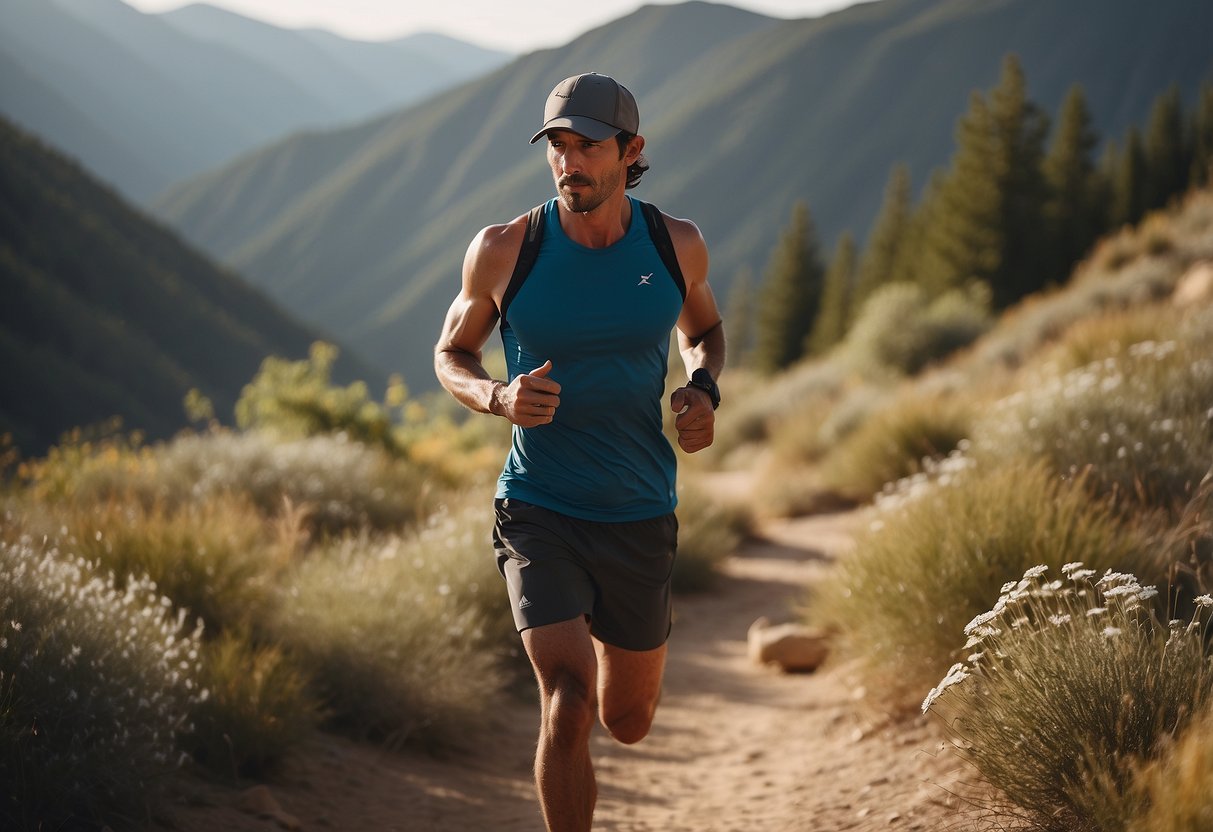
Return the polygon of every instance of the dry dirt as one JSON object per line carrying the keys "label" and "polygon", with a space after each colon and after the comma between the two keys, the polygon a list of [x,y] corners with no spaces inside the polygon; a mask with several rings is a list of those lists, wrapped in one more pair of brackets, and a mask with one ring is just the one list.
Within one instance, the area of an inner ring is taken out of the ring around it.
{"label": "dry dirt", "polygon": [[[598,728],[591,747],[601,789],[594,828],[603,832],[813,832],[964,829],[952,791],[966,772],[942,748],[940,728],[927,720],[881,718],[863,699],[879,701],[878,692],[864,692],[849,665],[834,662],[815,674],[788,675],[750,663],[746,653],[746,629],[759,615],[786,621],[805,598],[805,587],[828,573],[832,560],[845,554],[857,515],[844,513],[764,524],[762,538],[745,544],[725,565],[725,578],[714,592],[679,598],[662,703],[652,735],[636,747],[619,746]],[[502,704],[508,720],[473,752],[441,760],[410,753],[392,753],[325,735],[312,741],[268,787],[271,798],[305,830],[397,830],[411,832],[543,832],[529,774],[538,714],[534,705],[517,697]],[[172,826],[184,832],[271,832],[285,824],[238,808],[245,795],[229,787],[195,783],[185,804],[175,808]]]}

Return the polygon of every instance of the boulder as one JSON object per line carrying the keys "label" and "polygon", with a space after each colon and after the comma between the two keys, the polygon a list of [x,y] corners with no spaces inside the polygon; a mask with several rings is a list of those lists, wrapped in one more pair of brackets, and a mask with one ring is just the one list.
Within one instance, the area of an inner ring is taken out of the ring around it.
{"label": "boulder", "polygon": [[825,661],[829,653],[829,634],[824,630],[795,623],[773,624],[765,617],[760,617],[750,627],[748,633],[748,650],[751,660],[759,664],[775,664],[786,672],[813,672]]}

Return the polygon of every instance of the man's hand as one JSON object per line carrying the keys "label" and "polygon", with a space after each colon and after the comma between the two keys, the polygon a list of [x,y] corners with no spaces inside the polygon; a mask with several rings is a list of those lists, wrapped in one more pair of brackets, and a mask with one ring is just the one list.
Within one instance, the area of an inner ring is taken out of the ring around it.
{"label": "man's hand", "polygon": [[711,398],[707,392],[696,387],[685,386],[676,390],[671,394],[670,404],[671,410],[677,415],[675,426],[678,432],[678,444],[686,453],[694,453],[711,445],[714,438],[714,423],[715,413],[712,407]]}
{"label": "man's hand", "polygon": [[548,377],[553,365],[549,359],[540,367],[526,374],[520,374],[508,385],[498,385],[491,411],[506,418],[511,422],[525,428],[551,423],[559,403],[560,384]]}

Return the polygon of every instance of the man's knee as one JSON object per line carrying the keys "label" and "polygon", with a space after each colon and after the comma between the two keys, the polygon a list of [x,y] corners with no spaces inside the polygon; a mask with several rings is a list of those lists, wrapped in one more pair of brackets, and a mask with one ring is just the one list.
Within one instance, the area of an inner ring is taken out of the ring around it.
{"label": "man's knee", "polygon": [[656,702],[635,703],[623,708],[605,709],[601,715],[604,726],[614,739],[623,744],[636,744],[647,736],[651,728],[656,710]]}

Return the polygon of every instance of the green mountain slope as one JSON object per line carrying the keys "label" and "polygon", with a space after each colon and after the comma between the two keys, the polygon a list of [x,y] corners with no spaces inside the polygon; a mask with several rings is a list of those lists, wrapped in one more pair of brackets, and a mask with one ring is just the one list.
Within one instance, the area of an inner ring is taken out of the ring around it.
{"label": "green mountain slope", "polygon": [[810,21],[776,21],[708,3],[647,7],[557,49],[530,54],[491,75],[396,115],[343,131],[294,138],[175,188],[156,208],[198,243],[239,268],[304,319],[324,322],[385,366],[401,370],[416,389],[430,384],[430,346],[456,285],[464,247],[479,227],[515,216],[552,192],[541,149],[527,145],[550,86],[567,74],[592,69],[617,75],[638,94],[652,169],[637,193],[699,223],[712,250],[714,282],[721,297],[742,265],[761,269],[795,199],[807,199],[826,243],[844,228],[866,232],[893,162],[905,161],[919,184],[950,156],[954,126],[972,91],[993,85],[1004,53],[1020,53],[1034,99],[1052,112],[1072,82],[1084,83],[1097,128],[1107,137],[1143,120],[1154,95],[1175,82],[1189,102],[1201,80],[1213,74],[1206,0],[1170,0],[1148,5],[1129,0],[986,0],[883,0]]}
{"label": "green mountain slope", "polygon": [[[53,92],[90,122],[144,162],[152,181],[104,158],[93,158],[97,173],[132,198],[146,200],[172,183],[304,127],[332,127],[413,101],[476,73],[479,63],[453,74],[447,66],[426,57],[426,49],[402,45],[362,44],[333,37],[318,44],[314,35],[278,29],[237,16],[198,8],[180,10],[171,17],[140,13],[119,0],[5,0],[0,29],[0,49],[28,76]],[[22,115],[31,108],[26,91],[1,88],[0,111],[61,147],[75,151],[82,144],[73,133],[52,120],[34,121]]]}
{"label": "green mountain slope", "polygon": [[[218,269],[170,233],[137,212],[71,162],[5,121],[0,119],[0,281],[4,299],[0,311],[0,433],[11,432],[18,446],[30,453],[42,450],[66,429],[121,415],[127,427],[145,429],[152,437],[166,436],[185,425],[182,398],[194,386],[211,398],[221,419],[228,422],[239,393],[268,354],[302,357],[317,335],[280,312],[271,302],[230,273]],[[367,366],[346,356],[340,375],[379,379]]]}

